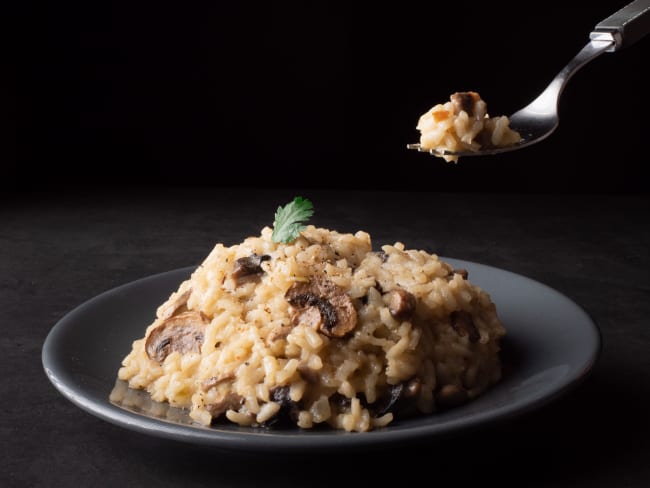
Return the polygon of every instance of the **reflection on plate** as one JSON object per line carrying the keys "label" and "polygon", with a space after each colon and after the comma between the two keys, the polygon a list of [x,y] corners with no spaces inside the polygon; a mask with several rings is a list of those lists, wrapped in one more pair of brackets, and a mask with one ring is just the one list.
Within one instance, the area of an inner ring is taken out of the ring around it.
{"label": "reflection on plate", "polygon": [[184,411],[151,401],[146,393],[132,391],[116,379],[121,360],[154,317],[156,307],[172,293],[181,281],[189,277],[194,267],[183,268],[148,277],[108,291],[86,302],[70,312],[53,327],[44,344],[42,358],[45,371],[52,383],[65,397],[84,410],[100,418],[134,431],[182,441],[236,450],[263,451],[374,447],[458,432],[527,412],[556,398],[581,381],[592,368],[600,350],[600,336],[597,326],[584,310],[564,295],[536,281],[507,271],[476,263],[441,257],[455,267],[468,269],[473,282],[489,293],[506,328],[507,335],[503,342],[503,379],[489,391],[466,405],[432,415],[393,421],[388,427],[365,433],[353,433],[321,429],[314,430],[246,428],[230,424],[206,427],[192,423]]}

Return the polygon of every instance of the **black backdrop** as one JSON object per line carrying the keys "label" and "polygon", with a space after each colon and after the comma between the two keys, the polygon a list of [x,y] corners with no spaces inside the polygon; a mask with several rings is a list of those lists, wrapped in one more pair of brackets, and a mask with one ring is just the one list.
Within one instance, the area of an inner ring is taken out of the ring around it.
{"label": "black backdrop", "polygon": [[567,87],[560,106],[561,125],[549,140],[523,151],[484,158],[465,158],[456,165],[405,149],[407,142],[417,142],[416,124],[419,115],[457,90],[477,90],[487,103],[491,115],[509,114],[532,99],[586,43],[593,25],[626,4],[626,0],[594,2],[407,2],[346,3],[323,2],[268,2],[257,6],[247,2],[212,2],[199,6],[185,2],[52,4],[27,9],[18,59],[16,157],[8,161],[3,182],[13,189],[107,186],[118,187],[132,184],[260,187],[373,188],[408,190],[566,192],[647,192],[650,184],[644,173],[649,135],[650,35],[627,50],[601,56],[577,73]]}

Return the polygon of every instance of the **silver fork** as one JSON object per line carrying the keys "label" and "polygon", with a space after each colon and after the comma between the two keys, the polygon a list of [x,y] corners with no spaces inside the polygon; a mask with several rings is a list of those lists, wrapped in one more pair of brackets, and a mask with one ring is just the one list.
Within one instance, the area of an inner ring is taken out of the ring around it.
{"label": "silver fork", "polygon": [[480,149],[479,151],[452,151],[421,148],[420,144],[407,144],[407,148],[437,156],[477,156],[501,153],[520,149],[537,143],[549,137],[559,125],[558,105],[560,97],[566,85],[573,75],[587,63],[605,52],[614,52],[632,45],[650,32],[650,0],[635,0],[599,23],[589,35],[590,41],[556,76],[541,94],[528,105],[509,116],[510,127],[521,135],[521,141],[510,146]]}

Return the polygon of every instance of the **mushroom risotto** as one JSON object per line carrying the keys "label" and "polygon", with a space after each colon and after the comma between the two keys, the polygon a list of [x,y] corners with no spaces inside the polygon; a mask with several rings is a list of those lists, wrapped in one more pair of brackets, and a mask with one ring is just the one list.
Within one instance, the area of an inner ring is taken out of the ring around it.
{"label": "mushroom risotto", "polygon": [[[513,145],[521,140],[520,134],[509,127],[509,120],[508,116],[490,117],[487,112],[487,106],[478,93],[470,91],[468,92],[459,92],[452,94],[449,101],[443,104],[437,104],[420,117],[416,127],[420,132],[420,146],[422,150],[430,150],[459,152],[464,151],[475,152],[482,148],[492,148]],[[458,162],[458,155],[439,155],[449,162]]]}
{"label": "mushroom risotto", "polygon": [[361,432],[389,425],[394,420],[412,415],[431,414],[470,401],[500,379],[499,340],[506,333],[488,294],[470,281],[467,273],[422,250],[407,249],[400,241],[373,251],[370,234],[362,231],[351,234],[308,225],[291,243],[275,243],[270,226],[262,229],[261,234],[229,247],[220,243],[166,301],[161,304],[142,338],[135,340],[117,375],[132,388],[147,390],[153,400],[188,409],[191,419],[203,425],[224,421],[255,428],[289,424],[306,429],[318,426]]}

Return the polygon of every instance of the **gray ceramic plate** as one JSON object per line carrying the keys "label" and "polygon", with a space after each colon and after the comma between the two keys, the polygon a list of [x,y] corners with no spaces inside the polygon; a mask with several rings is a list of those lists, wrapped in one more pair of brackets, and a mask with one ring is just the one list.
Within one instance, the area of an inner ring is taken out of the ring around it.
{"label": "gray ceramic plate", "polygon": [[69,313],[53,327],[43,346],[42,359],[45,372],[55,387],[74,404],[97,417],[134,431],[176,440],[234,450],[267,451],[356,448],[378,447],[456,433],[511,418],[546,404],[579,383],[592,369],[600,350],[600,335],[597,326],[583,309],[567,297],[543,284],[517,274],[481,264],[441,257],[455,267],[468,269],[470,280],[489,293],[508,332],[504,347],[504,376],[501,382],[481,397],[461,407],[435,415],[394,421],[389,427],[366,433],[350,433],[330,430],[258,429],[224,425],[205,427],[192,424],[183,412],[150,402],[145,395],[127,389],[115,379],[122,359],[130,350],[132,341],[142,336],[156,309],[195,268],[189,267],[151,276],[108,291],[84,303]]}

